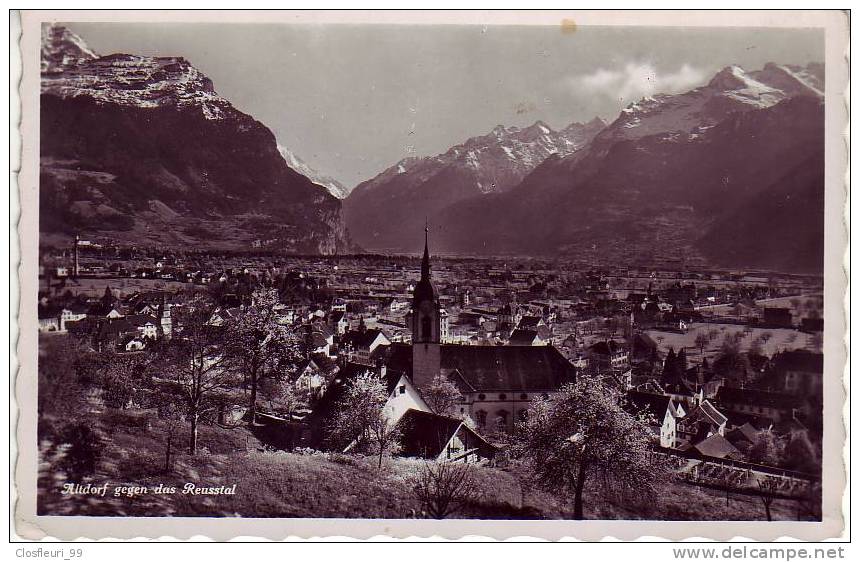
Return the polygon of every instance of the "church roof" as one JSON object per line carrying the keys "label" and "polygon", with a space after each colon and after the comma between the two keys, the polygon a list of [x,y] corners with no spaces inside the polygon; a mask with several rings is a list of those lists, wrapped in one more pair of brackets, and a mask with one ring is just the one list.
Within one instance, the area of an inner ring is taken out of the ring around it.
{"label": "church roof", "polygon": [[[440,344],[441,371],[448,372],[459,371],[466,392],[493,391],[555,391],[564,384],[575,382],[575,368],[554,346],[493,346]],[[412,347],[407,344],[392,344],[388,361],[388,367],[411,373],[412,361]]]}

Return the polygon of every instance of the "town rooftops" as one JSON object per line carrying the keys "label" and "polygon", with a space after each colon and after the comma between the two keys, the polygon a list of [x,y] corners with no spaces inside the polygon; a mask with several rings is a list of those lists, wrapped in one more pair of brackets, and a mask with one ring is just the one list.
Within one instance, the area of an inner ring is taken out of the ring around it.
{"label": "town rooftops", "polygon": [[385,337],[383,332],[377,329],[367,329],[363,331],[350,331],[343,335],[341,342],[344,345],[351,345],[357,348],[369,348],[374,341],[381,335]]}
{"label": "town rooftops", "polygon": [[791,351],[784,351],[776,355],[773,359],[779,368],[788,371],[796,371],[814,373],[823,373],[823,354],[802,350],[793,350]]}
{"label": "town rooftops", "polygon": [[692,422],[703,422],[717,426],[721,426],[727,422],[728,418],[723,414],[709,401],[705,399],[698,407],[691,411],[686,420]]}
{"label": "town rooftops", "polygon": [[758,406],[773,408],[779,410],[789,410],[795,408],[799,408],[802,404],[801,398],[793,395],[769,392],[765,391],[746,388],[744,389],[725,387],[720,388],[717,394],[716,399],[719,403]]}
{"label": "town rooftops", "polygon": [[626,350],[623,345],[613,340],[609,340],[607,341],[601,341],[594,344],[589,347],[589,350],[594,353],[605,356],[613,355],[615,354],[622,353]]}
{"label": "town rooftops", "polygon": [[693,446],[694,450],[703,456],[708,457],[723,458],[737,456],[740,452],[732,443],[720,434],[715,433]]}
{"label": "town rooftops", "polygon": [[658,423],[661,423],[667,411],[670,411],[673,416],[677,417],[678,413],[670,397],[662,395],[633,391],[629,391],[626,396],[627,401],[624,408],[630,413],[635,414],[642,412],[646,412],[652,415]]}
{"label": "town rooftops", "polygon": [[[493,346],[440,344],[441,371],[459,371],[467,392],[508,390],[506,391],[554,391],[564,384],[575,382],[575,368],[554,346]],[[388,363],[390,367],[411,373],[412,365],[412,345],[394,343],[391,347]]]}

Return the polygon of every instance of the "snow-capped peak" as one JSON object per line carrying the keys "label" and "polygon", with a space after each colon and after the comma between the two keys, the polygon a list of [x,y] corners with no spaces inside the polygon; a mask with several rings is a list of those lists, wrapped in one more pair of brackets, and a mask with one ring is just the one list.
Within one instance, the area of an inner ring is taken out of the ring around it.
{"label": "snow-capped peak", "polygon": [[767,108],[796,95],[822,96],[823,88],[823,68],[812,63],[805,68],[769,63],[760,71],[748,71],[737,65],[728,66],[719,71],[707,84],[684,93],[670,95],[656,94],[630,104],[622,110],[619,117],[603,134],[614,138],[619,136],[630,139],[661,134],[673,139],[696,133],[704,126],[712,125],[730,112]]}
{"label": "snow-capped peak", "polygon": [[333,178],[322,174],[310,166],[290,150],[279,144],[277,146],[279,152],[291,169],[311,180],[312,182],[325,188],[330,194],[339,199],[343,199],[349,194],[349,190],[339,182]]}
{"label": "snow-capped peak", "polygon": [[41,31],[41,72],[55,72],[91,59],[97,58],[97,54],[78,36],[63,26],[54,24],[43,24]]}

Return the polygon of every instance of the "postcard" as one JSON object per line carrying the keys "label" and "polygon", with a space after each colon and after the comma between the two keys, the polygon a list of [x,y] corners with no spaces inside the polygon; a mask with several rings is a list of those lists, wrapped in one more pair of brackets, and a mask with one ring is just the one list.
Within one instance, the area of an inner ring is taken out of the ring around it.
{"label": "postcard", "polygon": [[17,370],[14,379],[16,533],[30,539],[302,537],[573,538],[826,539],[845,532],[846,326],[848,14],[837,11],[669,11],[352,11],[23,11],[20,15],[20,152]]}

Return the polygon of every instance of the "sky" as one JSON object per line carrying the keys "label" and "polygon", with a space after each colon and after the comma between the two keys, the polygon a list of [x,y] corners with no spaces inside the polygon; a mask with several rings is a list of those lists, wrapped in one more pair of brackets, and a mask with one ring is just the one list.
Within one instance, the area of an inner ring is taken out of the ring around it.
{"label": "sky", "polygon": [[767,62],[804,65],[824,60],[824,36],[822,30],[748,28],[578,27],[575,33],[565,33],[557,26],[509,26],[298,24],[190,24],[66,23],[98,54],[126,53],[151,56],[182,56],[213,80],[216,91],[237,108],[267,125],[284,145],[317,170],[352,188],[406,157],[436,155],[469,138],[486,134],[497,125],[527,126],[540,119],[555,129],[599,117],[612,122],[623,107],[653,93],[675,93],[701,85],[726,65],[737,64],[748,70],[760,69]]}

